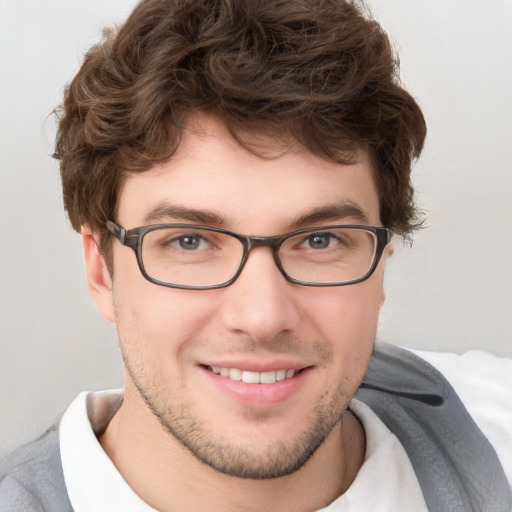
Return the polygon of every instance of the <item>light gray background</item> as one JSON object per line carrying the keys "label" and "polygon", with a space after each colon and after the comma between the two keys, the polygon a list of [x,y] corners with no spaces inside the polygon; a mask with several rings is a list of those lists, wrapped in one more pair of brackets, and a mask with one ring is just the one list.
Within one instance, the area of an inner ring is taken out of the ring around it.
{"label": "light gray background", "polygon": [[[368,5],[390,34],[401,55],[403,81],[423,107],[430,129],[424,155],[413,171],[420,206],[428,211],[427,228],[415,236],[413,249],[398,246],[387,272],[387,301],[381,315],[380,338],[411,347],[461,352],[475,347],[512,357],[512,168],[512,0],[371,0]],[[0,456],[39,433],[54,420],[80,390],[121,386],[122,374],[114,329],[98,315],[86,289],[79,238],[69,227],[62,210],[57,167],[50,157],[56,124],[49,114],[60,100],[62,89],[78,69],[83,50],[98,40],[103,26],[124,19],[135,2],[131,0],[0,0],[0,432]]]}

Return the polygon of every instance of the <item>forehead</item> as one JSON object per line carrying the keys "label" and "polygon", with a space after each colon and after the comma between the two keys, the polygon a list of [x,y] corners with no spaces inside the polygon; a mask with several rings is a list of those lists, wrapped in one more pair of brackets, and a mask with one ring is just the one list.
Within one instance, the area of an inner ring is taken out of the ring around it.
{"label": "forehead", "polygon": [[[265,234],[280,233],[309,212],[324,209],[338,210],[347,222],[357,223],[380,224],[378,196],[369,160],[363,152],[354,164],[345,165],[329,162],[308,153],[302,148],[292,144],[284,148],[283,144],[259,138],[257,148],[263,148],[263,156],[254,155],[236,141],[220,121],[208,117],[199,117],[185,129],[180,146],[174,156],[168,161],[158,165],[143,173],[130,175],[124,181],[119,198],[118,221],[129,228],[144,224],[188,220],[173,212],[192,210],[206,213],[204,220],[197,216],[198,222],[218,225],[247,234]],[[363,213],[357,216],[358,208]]]}

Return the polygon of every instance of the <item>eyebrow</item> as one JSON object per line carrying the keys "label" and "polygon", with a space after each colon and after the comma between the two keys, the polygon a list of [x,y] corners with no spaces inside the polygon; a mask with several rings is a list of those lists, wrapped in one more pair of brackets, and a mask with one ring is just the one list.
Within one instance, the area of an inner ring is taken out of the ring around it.
{"label": "eyebrow", "polygon": [[[363,208],[353,201],[348,200],[338,203],[311,208],[305,213],[295,218],[288,229],[300,229],[315,224],[329,222],[333,221],[338,222],[347,219],[351,219],[359,223],[368,224],[368,217]],[[150,224],[154,222],[179,221],[184,221],[216,227],[223,227],[225,220],[218,214],[209,210],[189,208],[177,205],[172,205],[165,201],[163,201],[147,211],[143,219],[144,224]]]}
{"label": "eyebrow", "polygon": [[208,210],[187,208],[177,205],[171,205],[165,201],[158,204],[147,211],[143,220],[144,224],[148,224],[154,222],[160,222],[172,220],[185,221],[208,225],[215,227],[220,227],[224,224],[224,220],[217,214]]}
{"label": "eyebrow", "polygon": [[368,224],[368,217],[363,208],[353,201],[348,200],[338,203],[326,205],[320,207],[312,208],[304,214],[296,218],[292,223],[293,229],[300,229],[313,224],[335,221],[337,222],[348,219],[352,219],[356,222],[364,224]]}

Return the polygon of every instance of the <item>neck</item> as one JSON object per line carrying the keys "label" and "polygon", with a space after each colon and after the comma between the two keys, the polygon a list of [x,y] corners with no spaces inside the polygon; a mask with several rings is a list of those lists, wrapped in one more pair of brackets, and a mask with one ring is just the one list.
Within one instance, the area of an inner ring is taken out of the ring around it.
{"label": "neck", "polygon": [[364,459],[365,447],[364,431],[358,420],[350,411],[346,411],[341,419],[309,461],[300,469],[293,474],[279,478],[263,480],[241,479],[222,474],[202,463],[175,439],[163,429],[157,419],[140,400],[134,401],[125,396],[125,400],[100,439],[100,443],[128,484],[141,498],[154,508],[162,512],[187,512],[206,509],[213,512],[277,510],[285,512],[298,512],[315,510],[326,506],[346,491],[353,481]]}

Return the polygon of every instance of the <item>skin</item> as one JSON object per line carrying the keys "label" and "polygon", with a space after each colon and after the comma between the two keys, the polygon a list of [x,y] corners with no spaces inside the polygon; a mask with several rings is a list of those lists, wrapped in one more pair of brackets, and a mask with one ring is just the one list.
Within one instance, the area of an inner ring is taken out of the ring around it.
{"label": "skin", "polygon": [[[181,290],[156,286],[143,278],[132,251],[113,240],[113,264],[115,279],[111,279],[96,243],[97,236],[84,227],[82,235],[90,291],[103,317],[116,324],[126,367],[125,400],[99,441],[132,489],[154,508],[162,511],[251,510],[308,511],[326,506],[350,486],[363,462],[365,450],[364,430],[347,408],[365,373],[373,348],[379,311],[384,300],[383,281],[385,255],[372,277],[360,284],[338,287],[307,287],[289,283],[278,270],[268,248],[254,248],[238,280],[227,288],[204,291]],[[271,159],[258,158],[236,143],[218,121],[201,115],[190,124],[176,156],[140,175],[128,177],[121,189],[117,222],[128,229],[156,222],[188,222],[182,218],[163,215],[164,204],[214,213],[225,229],[247,235],[270,236],[296,230],[296,219],[316,209],[347,203],[356,204],[365,213],[365,219],[351,217],[312,219],[304,228],[338,223],[380,225],[378,196],[369,162],[363,154],[357,163],[347,166],[326,162],[295,146]],[[218,363],[223,366],[263,369],[286,367],[306,368],[284,397],[274,396],[270,386],[247,384],[238,387],[235,395],[206,366]]]}

